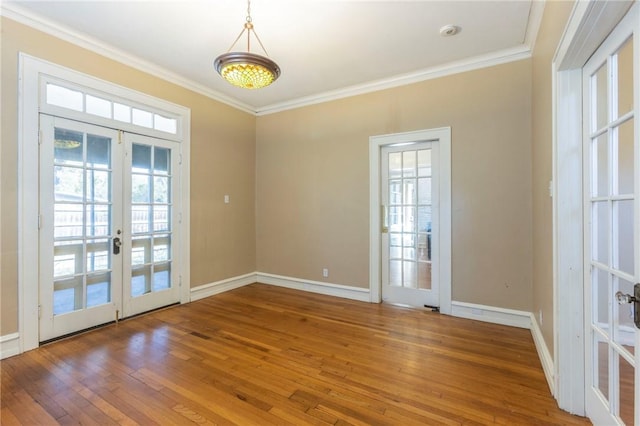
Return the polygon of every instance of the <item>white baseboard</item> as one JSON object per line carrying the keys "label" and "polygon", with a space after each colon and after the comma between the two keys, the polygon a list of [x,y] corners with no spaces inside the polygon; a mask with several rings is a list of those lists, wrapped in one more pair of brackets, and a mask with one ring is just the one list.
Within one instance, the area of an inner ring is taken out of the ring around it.
{"label": "white baseboard", "polygon": [[493,323],[517,327],[522,328],[531,329],[531,312],[515,310],[483,305],[474,304],[463,302],[452,301],[452,310],[451,315],[453,316]]}
{"label": "white baseboard", "polygon": [[294,289],[343,298],[366,302],[370,302],[370,292],[368,288],[361,288],[342,285],[308,280],[271,274],[258,272],[257,275],[257,282],[266,284]]}
{"label": "white baseboard", "polygon": [[234,289],[257,282],[257,273],[250,273],[244,275],[238,276],[207,284],[191,288],[191,302]]}
{"label": "white baseboard", "polygon": [[531,314],[531,331],[535,346],[551,393],[554,397],[556,396],[555,389],[555,368],[553,359],[546,344],[540,328],[532,312]]}
{"label": "white baseboard", "polygon": [[20,354],[20,339],[18,333],[12,333],[0,337],[0,359],[4,359],[12,356]]}

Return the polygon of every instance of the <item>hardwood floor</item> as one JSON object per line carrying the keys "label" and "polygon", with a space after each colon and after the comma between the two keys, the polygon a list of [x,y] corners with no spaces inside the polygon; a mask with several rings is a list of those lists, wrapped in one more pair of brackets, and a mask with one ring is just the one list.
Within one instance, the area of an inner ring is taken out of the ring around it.
{"label": "hardwood floor", "polygon": [[475,424],[588,424],[587,420],[559,410],[548,389],[529,331],[450,317],[424,310],[356,302],[259,284],[255,284],[209,298],[155,312],[53,343],[1,362],[1,425],[94,424],[230,424],[253,425],[282,424],[346,425]]}

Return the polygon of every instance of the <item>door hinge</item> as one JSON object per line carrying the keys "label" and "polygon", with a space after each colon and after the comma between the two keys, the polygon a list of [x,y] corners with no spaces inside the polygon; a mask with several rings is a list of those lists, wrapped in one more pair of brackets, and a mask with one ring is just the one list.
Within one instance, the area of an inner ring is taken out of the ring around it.
{"label": "door hinge", "polygon": [[41,314],[42,310],[41,307],[42,309],[41,305],[38,305],[38,319],[41,319]]}
{"label": "door hinge", "polygon": [[178,223],[181,224],[182,222],[182,213],[178,213]]}
{"label": "door hinge", "polygon": [[179,281],[179,287],[182,287],[182,277],[180,274],[179,278],[178,283]]}
{"label": "door hinge", "polygon": [[179,165],[182,165],[182,155],[180,152],[179,157]]}
{"label": "door hinge", "polygon": [[41,145],[42,144],[43,134],[42,130],[39,130],[38,135],[38,145]]}
{"label": "door hinge", "polygon": [[38,229],[39,231],[42,227],[42,215],[39,214],[38,217]]}

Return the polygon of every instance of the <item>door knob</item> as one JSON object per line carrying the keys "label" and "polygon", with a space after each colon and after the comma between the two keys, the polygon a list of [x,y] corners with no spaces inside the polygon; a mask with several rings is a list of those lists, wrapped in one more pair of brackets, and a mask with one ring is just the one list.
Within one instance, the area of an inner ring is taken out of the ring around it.
{"label": "door knob", "polygon": [[635,297],[628,294],[625,294],[620,291],[618,291],[615,296],[616,296],[617,303],[621,305],[623,304],[632,303],[636,301]]}
{"label": "door knob", "polygon": [[113,254],[116,255],[120,253],[120,248],[122,244],[122,243],[119,237],[115,237],[113,240]]}
{"label": "door knob", "polygon": [[634,322],[636,327],[640,329],[640,283],[634,284],[634,295],[626,294],[619,291],[615,294],[616,299],[619,305],[625,304],[632,303],[634,304]]}

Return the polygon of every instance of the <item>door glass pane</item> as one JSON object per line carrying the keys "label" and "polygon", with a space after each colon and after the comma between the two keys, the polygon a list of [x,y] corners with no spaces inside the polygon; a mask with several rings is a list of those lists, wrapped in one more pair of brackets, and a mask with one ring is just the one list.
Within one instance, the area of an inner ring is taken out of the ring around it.
{"label": "door glass pane", "polygon": [[110,198],[110,172],[108,171],[88,169],[86,172],[87,173],[86,192],[87,201],[92,202],[107,202]]}
{"label": "door glass pane", "polygon": [[607,333],[609,325],[609,308],[610,304],[609,297],[610,292],[609,281],[609,274],[605,271],[598,268],[594,267],[592,273],[593,287],[592,289],[594,293],[593,300],[593,307],[592,312],[594,316],[593,320],[604,333]]}
{"label": "door glass pane", "polygon": [[402,234],[396,233],[389,233],[390,254],[390,258],[395,259],[400,259],[402,256]]}
{"label": "door glass pane", "polygon": [[416,176],[416,151],[406,151],[402,153],[403,161],[402,167],[403,173],[403,177],[407,178]]}
{"label": "door glass pane", "polygon": [[631,275],[635,273],[634,263],[635,255],[633,238],[635,234],[634,223],[634,200],[614,201],[614,212],[617,212],[616,229],[614,233],[617,243],[615,252],[614,267]]}
{"label": "door glass pane", "polygon": [[169,203],[169,178],[165,176],[154,176],[154,203]]}
{"label": "door glass pane", "polygon": [[604,63],[592,77],[592,107],[593,105],[592,115],[594,118],[591,130],[593,132],[606,126],[608,122],[608,101],[607,90],[608,86],[607,71],[607,63]]}
{"label": "door glass pane", "polygon": [[396,152],[392,153],[389,153],[388,160],[389,158],[389,178],[400,178],[402,175],[402,156],[400,152]]}
{"label": "door glass pane", "polygon": [[416,208],[412,206],[405,206],[403,209],[403,228],[402,226],[404,232],[415,232],[415,218]]}
{"label": "door glass pane", "polygon": [[53,306],[54,315],[62,314],[82,309],[83,307],[84,294],[83,289],[83,275],[54,281]]}
{"label": "door glass pane", "polygon": [[87,302],[86,304],[87,308],[111,302],[111,276],[110,272],[99,274],[87,275]]}
{"label": "door glass pane", "polygon": [[608,264],[609,260],[609,203],[605,201],[593,203],[592,215],[593,219],[592,242],[592,252],[593,259],[598,261],[604,264]]}
{"label": "door glass pane", "polygon": [[108,205],[88,204],[86,206],[86,236],[108,236],[110,233],[110,208]]}
{"label": "door glass pane", "polygon": [[154,147],[154,173],[161,175],[168,174],[171,172],[170,167],[170,153],[169,149],[165,148],[158,147]]}
{"label": "door glass pane", "polygon": [[132,166],[135,172],[147,172],[147,173],[151,171],[151,147],[146,145],[137,144],[133,144],[132,149]]}
{"label": "door glass pane", "polygon": [[622,356],[618,355],[619,363],[619,408],[619,417],[623,420],[624,424],[629,426],[634,424],[634,373],[635,375],[634,367]]}
{"label": "door glass pane", "polygon": [[601,393],[603,397],[607,400],[609,399],[609,346],[606,340],[594,332],[594,358],[593,356],[594,364],[594,374],[593,383]]}
{"label": "door glass pane", "polygon": [[431,188],[431,178],[418,178],[418,204],[431,204],[432,199]]}
{"label": "door glass pane", "polygon": [[170,288],[170,264],[168,263],[160,264],[154,266],[153,290],[158,291],[168,289]]}
{"label": "door glass pane", "polygon": [[617,63],[618,73],[617,77],[618,89],[617,93],[618,97],[618,116],[622,116],[633,109],[633,70],[634,66],[633,57],[633,40],[631,37],[621,48],[618,52],[617,57]]}
{"label": "door glass pane", "polygon": [[154,243],[153,262],[162,262],[170,260],[170,235],[165,235],[163,236],[156,236],[154,239]]}
{"label": "door glass pane", "polygon": [[634,190],[634,120],[628,120],[616,129],[617,143],[617,171],[615,172],[617,176],[617,193],[622,195],[629,194],[633,194]]}
{"label": "door glass pane", "polygon": [[73,241],[58,241],[54,242],[54,278],[71,276],[83,273],[82,264],[83,242],[84,241],[80,240]]}
{"label": "door glass pane", "polygon": [[418,175],[421,177],[431,177],[432,175],[431,149],[427,149],[423,150],[418,150]]}
{"label": "door glass pane", "polygon": [[390,205],[397,205],[402,204],[402,193],[401,189],[402,181],[398,179],[399,180],[389,180],[389,201]]}
{"label": "door glass pane", "polygon": [[149,175],[133,174],[132,177],[132,203],[149,203],[151,199],[151,181]]}
{"label": "door glass pane", "polygon": [[86,260],[86,268],[87,272],[93,272],[107,270],[110,268],[110,240],[106,239],[102,240],[87,241]]}
{"label": "door glass pane", "polygon": [[593,140],[593,147],[592,151],[593,155],[592,168],[592,195],[595,197],[600,197],[609,195],[609,171],[608,138],[607,134],[604,134]]}
{"label": "door glass pane", "polygon": [[416,179],[403,179],[403,204],[416,204]]}
{"label": "door glass pane", "polygon": [[402,286],[402,260],[391,260],[389,266],[389,283],[391,286],[400,287]]}
{"label": "door glass pane", "polygon": [[146,205],[131,205],[132,213],[132,233],[135,234],[141,233],[145,233],[150,231],[150,220],[151,218],[149,210],[150,210],[150,206]]}
{"label": "door glass pane", "polygon": [[418,265],[419,271],[418,288],[427,290],[431,289],[431,270],[432,264],[429,262],[419,262]]}
{"label": "door glass pane", "polygon": [[416,262],[410,261],[403,261],[404,273],[404,282],[403,280],[404,287],[411,288],[417,288],[417,279]]}
{"label": "door glass pane", "polygon": [[149,265],[139,267],[132,269],[131,291],[131,295],[134,297],[143,295],[151,291],[151,266]]}
{"label": "door glass pane", "polygon": [[87,162],[90,167],[98,169],[105,169],[111,167],[111,162],[110,147],[111,149],[110,139],[105,137],[93,135],[88,135],[87,142]]}
{"label": "door glass pane", "polygon": [[55,201],[81,201],[83,197],[83,188],[82,183],[84,180],[84,169],[76,167],[54,166],[54,195]]}

